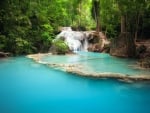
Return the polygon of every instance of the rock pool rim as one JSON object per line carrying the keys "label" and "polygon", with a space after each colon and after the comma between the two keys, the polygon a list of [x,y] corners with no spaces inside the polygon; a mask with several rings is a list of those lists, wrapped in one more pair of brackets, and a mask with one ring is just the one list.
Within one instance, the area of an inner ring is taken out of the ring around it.
{"label": "rock pool rim", "polygon": [[[68,68],[68,67],[72,67],[76,65],[72,64],[74,65],[68,64],[63,64],[49,63],[40,61],[40,58],[46,55],[53,55],[50,53],[43,53],[45,54],[40,53],[38,54],[32,54],[25,56],[27,57],[34,60],[36,62],[41,64],[46,65],[50,67],[55,69],[60,68],[60,69],[58,70],[63,71],[69,73],[71,73],[75,75],[86,77],[98,78],[101,79],[99,78],[105,79],[110,78],[115,79],[126,82],[130,83],[136,81],[150,81],[150,76],[142,75],[136,75],[132,76],[127,74],[117,73],[108,72],[98,73],[89,73],[82,71],[77,70]],[[62,66],[63,68],[62,70],[61,68]]]}

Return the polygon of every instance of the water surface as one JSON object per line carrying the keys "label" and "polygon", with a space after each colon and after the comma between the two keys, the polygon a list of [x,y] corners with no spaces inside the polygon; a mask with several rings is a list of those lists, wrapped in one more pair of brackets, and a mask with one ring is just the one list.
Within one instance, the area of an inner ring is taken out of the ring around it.
{"label": "water surface", "polygon": [[14,57],[16,58],[0,59],[0,113],[150,113],[150,83],[146,82],[126,83],[115,80],[109,79],[95,79],[82,77],[67,73],[57,70],[50,68],[45,65],[39,64],[25,57]]}
{"label": "water surface", "polygon": [[[112,73],[118,73],[128,75],[145,75],[150,76],[150,70],[146,70],[138,68],[137,67],[137,60],[133,59],[125,58],[121,58],[110,56],[109,54],[103,53],[84,52],[79,52],[75,55],[46,55],[40,59],[42,60],[40,61],[48,62],[46,63],[53,64],[75,64],[79,65],[80,70],[84,70],[82,71],[85,72],[87,71],[91,73],[105,73],[103,72]],[[83,68],[80,68],[81,67]]]}

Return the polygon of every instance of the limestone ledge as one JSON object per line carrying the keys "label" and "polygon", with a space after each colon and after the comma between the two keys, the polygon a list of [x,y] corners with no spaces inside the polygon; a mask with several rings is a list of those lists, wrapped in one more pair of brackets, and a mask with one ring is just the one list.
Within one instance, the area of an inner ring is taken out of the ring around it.
{"label": "limestone ledge", "polygon": [[129,75],[118,73],[105,72],[101,73],[89,73],[79,70],[70,69],[65,71],[67,71],[67,72],[83,76],[87,77],[102,78],[112,78],[117,79],[121,81],[129,82],[138,81],[150,81],[150,76],[146,75],[131,75],[133,76]]}
{"label": "limestone ledge", "polygon": [[27,57],[32,59],[36,61],[37,62],[39,62],[42,57],[46,55],[51,55],[51,53],[40,53],[36,54],[31,54],[27,55]]}
{"label": "limestone ledge", "polygon": [[122,81],[127,82],[131,83],[129,82],[138,81],[150,81],[150,75],[132,75],[132,76],[130,75],[118,73],[105,72],[101,73],[93,72],[85,68],[80,64],[59,64],[44,62],[40,60],[40,58],[46,55],[51,55],[51,53],[42,54],[41,53],[37,54],[27,55],[27,57],[32,59],[37,62],[42,64],[47,65],[54,68],[58,68],[63,71],[70,73],[71,73],[82,76],[87,77],[102,78],[112,78]]}

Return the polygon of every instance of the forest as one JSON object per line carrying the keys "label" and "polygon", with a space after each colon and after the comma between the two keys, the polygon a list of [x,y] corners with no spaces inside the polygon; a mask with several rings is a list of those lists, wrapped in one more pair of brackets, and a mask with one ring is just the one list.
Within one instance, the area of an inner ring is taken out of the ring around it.
{"label": "forest", "polygon": [[90,30],[101,31],[106,34],[109,39],[114,39],[118,37],[121,32],[129,32],[134,40],[143,39],[149,39],[150,34],[149,30],[150,30],[150,0],[2,0],[0,3],[0,51],[13,53],[15,55],[34,53],[43,52],[47,52],[52,44],[52,41],[55,37],[60,31],[60,27],[69,26],[78,31],[86,31]]}

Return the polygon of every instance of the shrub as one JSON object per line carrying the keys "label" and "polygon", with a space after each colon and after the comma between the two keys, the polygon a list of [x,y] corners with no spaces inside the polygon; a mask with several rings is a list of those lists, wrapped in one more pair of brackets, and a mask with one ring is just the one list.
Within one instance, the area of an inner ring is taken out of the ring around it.
{"label": "shrub", "polygon": [[51,50],[52,53],[55,54],[64,54],[68,52],[69,52],[69,48],[66,43],[62,40],[54,40],[53,43]]}

